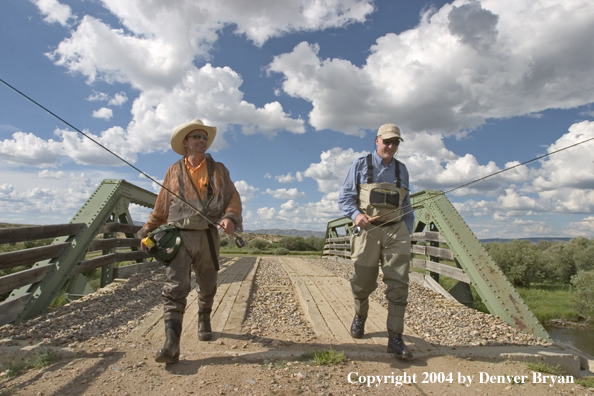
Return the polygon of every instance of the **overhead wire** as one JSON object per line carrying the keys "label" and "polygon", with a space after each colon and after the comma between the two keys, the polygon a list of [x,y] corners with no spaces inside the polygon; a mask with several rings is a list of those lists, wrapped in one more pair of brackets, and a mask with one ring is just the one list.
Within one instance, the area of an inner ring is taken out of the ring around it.
{"label": "overhead wire", "polygon": [[[141,174],[145,177],[173,195],[188,205],[204,218],[212,225],[221,227],[221,223],[216,223],[207,218],[205,214],[193,205],[188,202],[177,194],[169,189],[149,175],[94,139],[34,100],[2,79],[0,81],[8,87],[39,107],[77,132],[114,156]],[[456,190],[481,182],[489,178],[552,155],[588,142],[594,140],[593,137],[534,158],[498,171],[439,193],[439,194],[425,199],[415,204],[418,208],[420,204],[441,195],[445,195]],[[376,226],[367,232],[371,231],[384,225],[393,220],[391,220]],[[413,212],[414,208],[409,211],[402,214],[401,218],[406,215]],[[379,217],[383,217],[393,212],[389,212]],[[237,234],[231,234],[237,238],[240,238]],[[396,209],[395,212],[400,209]]]}
{"label": "overhead wire", "polygon": [[[0,78],[0,82],[31,102],[65,124],[66,125],[108,152],[138,172],[142,175],[179,199],[193,209],[210,224],[216,227],[222,227],[222,225],[211,220],[199,209],[177,194],[131,163],[120,156],[119,155],[68,122],[39,103],[16,88]],[[230,234],[235,237],[237,245],[246,244],[241,237],[235,233]]]}

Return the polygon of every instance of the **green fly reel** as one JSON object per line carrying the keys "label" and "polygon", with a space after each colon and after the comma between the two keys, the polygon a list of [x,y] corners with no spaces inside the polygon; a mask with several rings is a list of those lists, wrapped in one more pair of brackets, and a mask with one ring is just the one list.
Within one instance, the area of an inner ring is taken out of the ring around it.
{"label": "green fly reel", "polygon": [[182,241],[179,228],[169,225],[162,225],[150,233],[148,237],[144,238],[142,242],[147,248],[147,252],[156,259],[166,264],[175,257],[182,245]]}

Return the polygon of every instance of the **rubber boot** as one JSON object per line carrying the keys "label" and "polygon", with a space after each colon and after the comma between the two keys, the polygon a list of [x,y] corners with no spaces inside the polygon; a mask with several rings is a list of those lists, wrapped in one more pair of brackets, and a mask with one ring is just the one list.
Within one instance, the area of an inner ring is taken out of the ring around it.
{"label": "rubber boot", "polygon": [[156,356],[155,361],[159,363],[176,363],[179,361],[180,347],[180,340],[182,329],[182,324],[181,320],[169,319],[165,321],[165,333],[166,339],[163,348],[158,351]]}
{"label": "rubber boot", "polygon": [[210,315],[211,311],[209,309],[208,311],[204,310],[199,310],[198,317],[198,339],[201,341],[210,341],[212,338],[212,332],[211,328]]}
{"label": "rubber boot", "polygon": [[351,327],[350,332],[352,337],[355,338],[359,339],[363,337],[364,333],[364,329],[366,320],[366,317],[358,316],[360,315],[355,314]]}
{"label": "rubber boot", "polygon": [[407,360],[412,359],[413,355],[409,348],[405,344],[400,333],[394,336],[390,335],[388,344],[387,353],[393,353],[395,357],[401,360]]}

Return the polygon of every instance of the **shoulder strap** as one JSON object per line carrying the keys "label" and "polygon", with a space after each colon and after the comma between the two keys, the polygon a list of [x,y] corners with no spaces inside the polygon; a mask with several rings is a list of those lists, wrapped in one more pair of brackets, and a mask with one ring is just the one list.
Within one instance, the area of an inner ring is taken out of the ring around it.
{"label": "shoulder strap", "polygon": [[367,157],[367,184],[369,184],[373,183],[373,170],[372,157],[372,153],[369,153]]}
{"label": "shoulder strap", "polygon": [[184,200],[185,200],[185,184],[183,179],[183,175],[185,171],[185,165],[184,160],[183,158],[178,161],[179,172],[178,173],[178,182],[179,188],[178,186],[179,197]]}
{"label": "shoulder strap", "polygon": [[208,153],[206,153],[206,161],[208,177],[207,184],[207,197],[206,195],[207,200],[214,195],[214,190],[212,184],[215,167],[215,162],[211,155]]}
{"label": "shoulder strap", "polygon": [[396,186],[397,188],[401,188],[400,168],[400,163],[399,161],[395,159],[395,168]]}

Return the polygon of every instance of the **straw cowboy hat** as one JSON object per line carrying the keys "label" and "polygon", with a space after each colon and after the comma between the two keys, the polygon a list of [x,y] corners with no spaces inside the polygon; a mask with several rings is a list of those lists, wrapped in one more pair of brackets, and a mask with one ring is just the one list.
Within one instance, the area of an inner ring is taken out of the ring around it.
{"label": "straw cowboy hat", "polygon": [[180,125],[176,128],[172,134],[171,139],[171,146],[174,151],[182,156],[186,156],[186,150],[183,144],[184,140],[189,133],[199,129],[207,132],[209,139],[207,143],[207,150],[213,142],[216,136],[216,127],[212,126],[208,126],[203,124],[202,120],[199,119],[195,119],[191,121]]}

